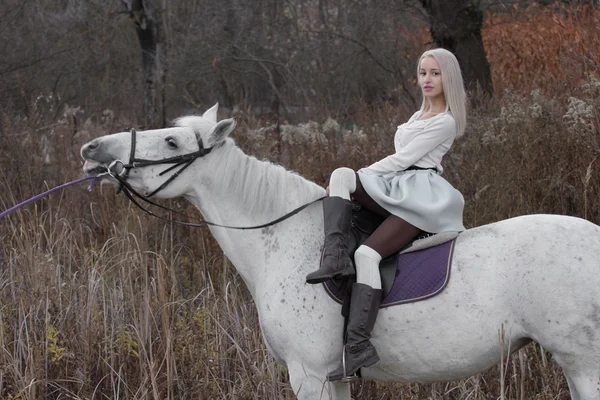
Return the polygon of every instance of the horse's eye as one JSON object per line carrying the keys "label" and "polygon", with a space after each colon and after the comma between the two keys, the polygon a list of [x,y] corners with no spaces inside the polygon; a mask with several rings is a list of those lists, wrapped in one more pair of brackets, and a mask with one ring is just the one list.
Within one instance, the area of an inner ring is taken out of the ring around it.
{"label": "horse's eye", "polygon": [[176,142],[172,137],[169,137],[165,138],[165,140],[170,149],[177,149],[178,147]]}

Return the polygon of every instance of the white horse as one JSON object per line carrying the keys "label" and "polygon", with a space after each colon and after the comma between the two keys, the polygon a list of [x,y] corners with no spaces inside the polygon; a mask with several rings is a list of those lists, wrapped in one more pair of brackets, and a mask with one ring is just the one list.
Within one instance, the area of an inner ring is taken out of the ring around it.
{"label": "white horse", "polygon": [[[533,340],[541,344],[564,370],[573,399],[598,399],[600,371],[600,268],[600,227],[581,219],[554,215],[533,215],[514,218],[468,230],[460,234],[455,245],[452,276],[446,289],[440,295],[424,301],[381,309],[372,340],[382,360],[361,372],[364,379],[410,382],[429,382],[461,379],[486,370],[499,362],[502,350],[515,351]],[[272,356],[288,369],[292,386],[299,399],[350,399],[349,384],[325,382],[326,373],[336,368],[341,359],[343,322],[339,305],[328,296],[322,286],[305,284],[305,275],[317,268],[323,238],[321,205],[317,203],[290,218],[271,227],[257,230],[238,230],[210,227],[212,233],[247,285],[256,305],[264,341]],[[159,160],[210,148],[210,153],[201,155],[157,194],[164,198],[183,196],[199,208],[207,220],[222,224],[250,226],[268,222],[301,205],[325,195],[323,188],[279,166],[253,158],[243,153],[228,136],[235,126],[233,118],[218,122],[216,105],[201,116],[179,118],[176,127],[140,132],[137,136],[134,157]],[[97,174],[111,165],[115,173],[122,172],[131,155],[131,132],[122,132],[98,138],[83,146],[81,153],[86,162],[83,170],[89,174]],[[174,172],[158,175],[167,168],[158,164],[128,169],[127,183],[136,189],[148,193],[160,187]],[[498,341],[501,328],[504,332],[505,344]]]}

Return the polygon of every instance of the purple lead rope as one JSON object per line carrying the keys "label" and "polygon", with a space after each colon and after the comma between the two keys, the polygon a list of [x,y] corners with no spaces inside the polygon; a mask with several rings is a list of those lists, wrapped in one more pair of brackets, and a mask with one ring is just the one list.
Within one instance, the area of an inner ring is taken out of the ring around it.
{"label": "purple lead rope", "polygon": [[92,180],[87,189],[90,192],[98,176],[89,176],[87,177],[81,178],[74,181],[63,184],[47,191],[37,195],[4,211],[0,215],[0,219],[13,212],[23,207],[44,197],[56,191],[61,190],[69,186],[88,180]]}

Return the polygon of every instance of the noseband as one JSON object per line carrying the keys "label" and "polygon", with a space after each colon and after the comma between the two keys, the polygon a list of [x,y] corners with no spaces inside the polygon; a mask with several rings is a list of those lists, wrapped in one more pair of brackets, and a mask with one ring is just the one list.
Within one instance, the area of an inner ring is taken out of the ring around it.
{"label": "noseband", "polygon": [[[126,182],[131,169],[153,165],[166,164],[174,164],[159,173],[159,177],[171,171],[180,166],[182,167],[168,178],[165,182],[152,192],[143,196],[147,198],[151,197],[163,189],[175,179],[197,159],[210,153],[213,148],[202,148],[195,152],[157,160],[142,159],[135,157],[137,131],[131,128],[131,147],[129,161],[126,165],[120,160],[116,160],[111,163],[108,168],[109,175],[118,180],[121,186],[120,189],[126,188],[131,191],[136,191]],[[122,171],[117,174],[113,173],[112,169],[119,164],[122,164]]]}

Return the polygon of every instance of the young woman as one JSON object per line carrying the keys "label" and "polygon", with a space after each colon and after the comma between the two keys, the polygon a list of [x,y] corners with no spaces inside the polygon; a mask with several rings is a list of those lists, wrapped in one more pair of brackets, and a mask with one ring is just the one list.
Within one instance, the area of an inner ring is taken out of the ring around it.
{"label": "young woman", "polygon": [[354,375],[360,368],[369,366],[380,360],[370,340],[381,299],[380,261],[400,250],[421,232],[437,233],[445,231],[461,231],[465,229],[462,222],[464,202],[463,196],[441,177],[442,170],[441,161],[455,139],[463,134],[466,122],[466,99],[460,67],[454,55],[448,51],[440,48],[427,51],[420,57],[418,65],[418,81],[423,97],[421,108],[405,123],[398,127],[394,138],[395,153],[357,172],[347,168],[336,169],[330,177],[329,196],[323,202],[325,239],[320,268],[306,277],[309,284],[320,283],[332,278],[345,277],[355,273],[347,246],[352,208],[351,200],[384,217],[384,221],[354,254],[357,282],[353,285],[345,351],[345,364],[328,375],[328,380],[337,380]]}

